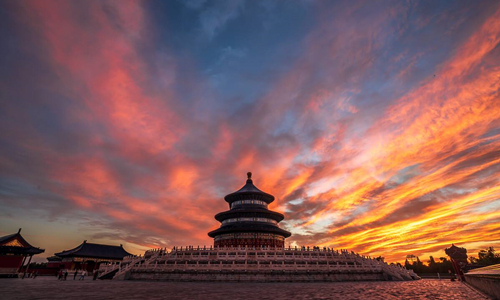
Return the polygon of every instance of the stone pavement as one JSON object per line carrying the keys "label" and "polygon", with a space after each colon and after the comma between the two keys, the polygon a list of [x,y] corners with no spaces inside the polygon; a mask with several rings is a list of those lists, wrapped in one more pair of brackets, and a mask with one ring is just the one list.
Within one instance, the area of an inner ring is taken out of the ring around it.
{"label": "stone pavement", "polygon": [[400,299],[466,299],[470,300],[487,299],[483,295],[462,283],[445,280],[426,280],[399,282],[358,282],[306,283],[222,283],[200,282],[162,282],[140,281],[93,281],[87,278],[83,281],[74,281],[68,277],[68,281],[59,281],[54,277],[39,277],[35,279],[0,279],[0,296],[1,300],[20,299],[48,299],[52,300],[63,299],[188,299],[205,299],[209,300],[222,299],[271,299],[275,300],[284,299],[381,299],[385,300]]}

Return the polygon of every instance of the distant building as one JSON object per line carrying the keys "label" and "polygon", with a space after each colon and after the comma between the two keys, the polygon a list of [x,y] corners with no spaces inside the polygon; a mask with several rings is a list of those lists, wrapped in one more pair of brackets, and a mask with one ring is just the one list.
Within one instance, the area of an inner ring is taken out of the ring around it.
{"label": "distant building", "polygon": [[85,269],[90,272],[95,269],[98,269],[101,263],[117,263],[122,261],[124,257],[132,255],[125,250],[122,245],[118,246],[89,243],[85,240],[82,244],[72,249],[63,251],[55,254],[55,256],[47,258],[49,259],[48,267],[55,267],[57,266],[61,269],[67,269],[71,270],[78,269]]}
{"label": "distant building", "polygon": [[[28,258],[27,264],[29,265],[33,256],[44,252],[46,250],[31,246],[20,234],[21,229],[16,233],[1,237],[0,238],[0,277],[16,277],[19,271],[24,264],[27,258]],[[25,271],[25,274],[28,270],[29,266]]]}

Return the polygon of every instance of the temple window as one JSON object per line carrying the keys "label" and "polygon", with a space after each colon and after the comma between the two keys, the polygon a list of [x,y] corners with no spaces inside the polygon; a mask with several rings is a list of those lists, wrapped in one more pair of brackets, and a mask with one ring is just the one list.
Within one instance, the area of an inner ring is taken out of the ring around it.
{"label": "temple window", "polygon": [[275,220],[266,218],[258,217],[241,217],[239,218],[232,218],[222,221],[222,224],[233,223],[233,222],[248,221],[264,222],[268,223],[275,224],[277,225],[279,223]]}
{"label": "temple window", "polygon": [[242,205],[246,205],[251,204],[265,206],[267,209],[268,205],[265,201],[257,200],[240,200],[232,202],[231,207],[231,208]]}

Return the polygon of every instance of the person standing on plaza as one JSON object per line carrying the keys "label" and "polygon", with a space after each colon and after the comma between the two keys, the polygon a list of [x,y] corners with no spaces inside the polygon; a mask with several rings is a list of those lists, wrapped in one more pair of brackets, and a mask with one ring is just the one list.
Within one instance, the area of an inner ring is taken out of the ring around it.
{"label": "person standing on plaza", "polygon": [[68,272],[66,268],[63,273],[64,275],[64,281],[66,281],[68,274]]}
{"label": "person standing on plaza", "polygon": [[61,280],[62,279],[62,275],[63,273],[62,269],[60,269],[57,275],[58,280]]}
{"label": "person standing on plaza", "polygon": [[78,273],[78,269],[75,269],[74,277],[73,280],[76,280],[76,277]]}
{"label": "person standing on plaza", "polygon": [[84,280],[85,274],[86,276],[86,271],[82,269],[82,270],[79,280]]}
{"label": "person standing on plaza", "polygon": [[98,270],[96,269],[94,269],[93,274],[93,280],[96,280],[98,276]]}

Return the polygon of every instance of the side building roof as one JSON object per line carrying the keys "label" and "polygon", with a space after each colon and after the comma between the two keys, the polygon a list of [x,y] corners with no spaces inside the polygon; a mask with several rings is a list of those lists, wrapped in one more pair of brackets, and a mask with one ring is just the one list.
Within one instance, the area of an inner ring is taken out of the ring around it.
{"label": "side building roof", "polygon": [[57,256],[62,258],[67,257],[86,257],[91,258],[114,259],[122,259],[126,256],[132,255],[132,254],[123,249],[122,245],[118,246],[89,243],[85,240],[82,244],[72,249],[63,251],[55,254]]}
{"label": "side building roof", "polygon": [[44,252],[46,250],[36,247],[34,247],[30,244],[20,235],[21,229],[16,233],[0,237],[0,254],[4,254],[27,255],[34,255],[39,254]]}

